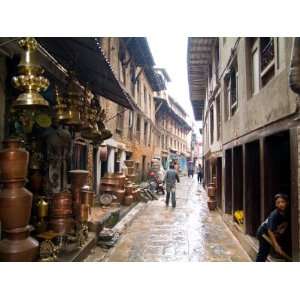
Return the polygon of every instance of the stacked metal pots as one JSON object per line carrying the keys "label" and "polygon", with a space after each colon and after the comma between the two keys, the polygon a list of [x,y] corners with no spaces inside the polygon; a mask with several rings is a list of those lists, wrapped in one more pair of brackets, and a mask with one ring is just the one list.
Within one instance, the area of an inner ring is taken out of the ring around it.
{"label": "stacked metal pots", "polygon": [[27,171],[29,158],[29,154],[26,150],[21,148],[21,141],[17,139],[10,139],[3,142],[4,149],[0,151],[0,181],[2,185],[0,192],[0,218],[4,234],[4,239],[0,241],[0,261],[32,261],[36,260],[38,252],[38,242],[29,236],[30,230],[29,222],[30,218],[32,203],[32,195],[24,186],[27,175]]}
{"label": "stacked metal pots", "polygon": [[74,222],[72,214],[72,193],[65,191],[53,195],[51,202],[50,211],[50,220],[49,225],[52,230],[62,235],[69,234],[73,231],[74,227]]}
{"label": "stacked metal pots", "polygon": [[116,201],[121,204],[124,200],[125,194],[125,187],[124,189],[125,183],[125,175],[122,173],[106,173],[104,177],[102,178],[100,187],[100,191],[103,193],[108,193],[112,194],[116,197]]}
{"label": "stacked metal pots", "polygon": [[73,215],[76,222],[83,223],[88,221],[89,214],[94,201],[94,193],[88,185],[88,180],[89,172],[86,170],[71,170],[69,172],[71,176],[71,190],[73,198]]}
{"label": "stacked metal pots", "polygon": [[138,198],[138,193],[139,191],[137,187],[134,182],[135,182],[136,178],[135,170],[134,165],[134,161],[132,160],[125,160],[125,164],[127,168],[128,172],[127,176],[126,177],[127,180],[126,181],[125,188],[126,192],[125,196],[124,205],[131,205],[134,200],[135,202]]}

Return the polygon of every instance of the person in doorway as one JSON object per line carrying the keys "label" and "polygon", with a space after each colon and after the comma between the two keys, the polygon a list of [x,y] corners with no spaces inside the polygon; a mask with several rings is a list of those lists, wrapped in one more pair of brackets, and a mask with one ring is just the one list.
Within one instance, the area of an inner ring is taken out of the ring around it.
{"label": "person in doorway", "polygon": [[197,179],[199,184],[200,183],[201,185],[203,177],[203,172],[201,164],[199,164],[197,170],[197,176],[198,174]]}
{"label": "person in doorway", "polygon": [[268,217],[259,227],[257,231],[257,237],[259,241],[259,248],[258,253],[256,258],[256,262],[265,262],[269,254],[272,246],[276,252],[281,256],[286,257],[286,253],[282,249],[278,242],[278,238],[284,233],[288,225],[286,214],[288,203],[288,199],[287,195],[283,194],[276,194],[275,197],[275,203],[276,209],[272,211]]}
{"label": "person in doorway", "polygon": [[169,204],[170,194],[171,194],[172,203],[172,207],[175,208],[176,206],[176,197],[175,193],[176,189],[176,181],[179,182],[179,177],[177,173],[174,168],[174,165],[172,164],[171,163],[170,168],[166,173],[165,176],[164,181],[166,185],[166,193],[167,191],[166,198],[166,206],[170,205]]}

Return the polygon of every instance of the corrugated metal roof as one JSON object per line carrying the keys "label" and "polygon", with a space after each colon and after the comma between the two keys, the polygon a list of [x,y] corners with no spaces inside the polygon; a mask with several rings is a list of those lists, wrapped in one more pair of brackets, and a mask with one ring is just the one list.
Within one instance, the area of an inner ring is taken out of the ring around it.
{"label": "corrugated metal roof", "polygon": [[192,104],[195,118],[195,120],[199,121],[203,119],[203,114],[204,104],[206,93],[208,73],[208,65],[211,60],[212,48],[217,38],[213,37],[190,37],[188,40],[188,55],[187,59],[188,69],[188,80],[189,84],[190,100]]}

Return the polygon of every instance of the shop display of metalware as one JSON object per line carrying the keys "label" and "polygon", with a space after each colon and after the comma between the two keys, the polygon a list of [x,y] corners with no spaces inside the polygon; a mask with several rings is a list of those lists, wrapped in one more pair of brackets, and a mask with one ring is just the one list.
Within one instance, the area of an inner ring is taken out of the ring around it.
{"label": "shop display of metalware", "polygon": [[17,108],[36,107],[48,107],[49,104],[40,93],[44,91],[48,88],[49,84],[48,79],[43,76],[44,71],[42,67],[40,66],[36,56],[36,51],[38,46],[37,41],[33,38],[25,38],[20,40],[18,44],[23,50],[21,54],[21,58],[20,62],[18,66],[18,75],[12,78],[12,83],[15,88],[19,89],[22,93],[18,96],[16,100],[13,104],[13,107]]}
{"label": "shop display of metalware", "polygon": [[72,217],[72,194],[66,191],[52,195],[54,196],[51,200],[50,211],[50,218],[49,225],[52,230],[60,234],[66,234],[71,233],[74,229],[74,221]]}
{"label": "shop display of metalware", "polygon": [[129,195],[125,196],[125,198],[123,204],[127,206],[130,206],[133,202],[134,199],[132,195]]}
{"label": "shop display of metalware", "polygon": [[70,80],[68,84],[67,91],[66,99],[65,99],[67,107],[66,114],[67,118],[62,122],[65,124],[74,127],[74,129],[78,129],[79,130],[82,123],[81,118],[81,108],[83,103],[82,102],[81,93],[75,83],[73,77],[70,77]]}
{"label": "shop display of metalware", "polygon": [[125,181],[126,176],[121,172],[119,172],[114,175],[114,176],[120,187],[124,187]]}
{"label": "shop display of metalware", "polygon": [[84,186],[81,190],[81,203],[83,204],[91,206],[90,207],[91,209],[94,205],[95,197],[95,194],[93,190],[88,186]]}
{"label": "shop display of metalware", "polygon": [[132,160],[125,160],[125,162],[124,162],[127,167],[127,168],[134,167],[134,161]]}
{"label": "shop display of metalware", "polygon": [[3,141],[3,145],[4,149],[0,150],[0,181],[6,181],[21,180],[26,178],[29,159],[29,155],[27,151],[21,147],[22,141],[18,139],[11,138],[7,140]]}
{"label": "shop display of metalware", "polygon": [[0,261],[13,262],[29,262],[37,260],[39,245],[38,241],[29,236],[30,232],[30,226],[25,227],[12,229],[13,230],[6,230],[4,239],[0,241]]}
{"label": "shop display of metalware", "polygon": [[86,170],[73,170],[69,171],[71,179],[71,189],[73,200],[73,215],[75,219],[75,220],[80,221],[80,215],[81,195],[81,189],[88,184],[88,180],[89,172]]}
{"label": "shop display of metalware", "polygon": [[138,200],[138,192],[139,194],[138,188],[134,182],[136,178],[135,170],[134,165],[134,161],[132,160],[125,160],[125,162],[124,162],[127,168],[127,173],[125,183],[126,197],[125,195],[124,205],[131,205],[132,202],[136,200]]}
{"label": "shop display of metalware", "polygon": [[61,192],[53,195],[52,200],[51,198],[50,213],[51,218],[61,218],[68,217],[72,216],[72,194],[66,191],[65,192]]}
{"label": "shop display of metalware", "polygon": [[124,201],[125,193],[125,189],[117,189],[119,190],[115,190],[114,193],[114,194],[117,198],[117,202],[119,203],[123,203]]}
{"label": "shop display of metalware", "polygon": [[67,106],[64,102],[64,100],[60,93],[59,92],[57,85],[55,88],[55,93],[56,105],[54,106],[55,112],[55,117],[58,122],[67,122],[70,118],[70,116],[67,111]]}
{"label": "shop display of metalware", "polygon": [[1,219],[3,229],[10,230],[16,228],[25,227],[28,225],[30,218],[32,203],[32,194],[24,186],[25,180],[21,181],[6,182],[3,186],[0,191],[0,221]]}
{"label": "shop display of metalware", "polygon": [[25,179],[26,181],[29,153],[20,147],[20,141],[12,140],[4,142],[5,147],[0,153],[0,180],[2,187],[0,190],[0,216],[4,237],[4,239],[0,241],[0,261],[32,261],[36,259],[38,251],[38,242],[29,236],[30,228],[28,225],[32,207],[32,194],[24,187]]}
{"label": "shop display of metalware", "polygon": [[38,216],[40,219],[44,218],[48,216],[48,209],[49,205],[47,201],[45,199],[47,198],[43,196],[41,196],[37,199],[39,199],[37,203],[36,204],[38,211],[37,209],[38,215]]}
{"label": "shop display of metalware", "polygon": [[50,229],[54,230],[53,231],[62,235],[69,234],[73,232],[74,228],[74,222],[73,218],[69,217],[65,217],[67,218],[60,218],[50,219],[49,224]]}
{"label": "shop display of metalware", "polygon": [[80,214],[79,221],[82,222],[86,222],[88,221],[89,213],[90,206],[85,204],[81,204],[80,207]]}

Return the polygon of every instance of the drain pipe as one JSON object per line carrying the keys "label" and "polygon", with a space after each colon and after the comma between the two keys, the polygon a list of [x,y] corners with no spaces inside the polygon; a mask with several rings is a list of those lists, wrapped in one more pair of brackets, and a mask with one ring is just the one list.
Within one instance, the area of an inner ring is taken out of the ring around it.
{"label": "drain pipe", "polygon": [[289,86],[294,93],[300,94],[300,37],[295,37],[294,39],[292,53],[290,65],[289,77],[288,78],[289,82]]}

